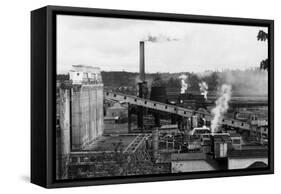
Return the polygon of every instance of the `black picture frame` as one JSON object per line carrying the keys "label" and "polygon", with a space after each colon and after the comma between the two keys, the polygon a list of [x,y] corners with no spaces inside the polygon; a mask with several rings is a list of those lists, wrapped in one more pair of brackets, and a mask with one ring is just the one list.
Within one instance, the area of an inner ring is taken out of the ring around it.
{"label": "black picture frame", "polygon": [[[220,177],[266,174],[274,174],[274,20],[252,19],[224,17],[206,16],[164,13],[159,13],[117,10],[86,8],[54,6],[47,6],[31,12],[31,182],[38,185],[49,188],[114,184],[144,182],[177,180]],[[269,67],[268,71],[269,77],[268,97],[269,115],[269,145],[268,155],[269,153],[268,167],[266,168],[223,171],[216,171],[160,175],[97,178],[66,180],[55,180],[55,144],[56,106],[55,108],[56,100],[56,39],[56,14],[87,16],[95,16],[138,19],[191,22],[202,23],[254,26],[259,26],[268,27],[268,51]]]}

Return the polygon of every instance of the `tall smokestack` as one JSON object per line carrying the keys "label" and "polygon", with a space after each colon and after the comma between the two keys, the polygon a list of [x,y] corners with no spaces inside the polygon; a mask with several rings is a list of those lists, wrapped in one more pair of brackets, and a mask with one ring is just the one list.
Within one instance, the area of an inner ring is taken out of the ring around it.
{"label": "tall smokestack", "polygon": [[140,79],[143,83],[145,80],[145,58],[144,54],[145,56],[144,52],[145,54],[144,45],[144,41],[140,41]]}

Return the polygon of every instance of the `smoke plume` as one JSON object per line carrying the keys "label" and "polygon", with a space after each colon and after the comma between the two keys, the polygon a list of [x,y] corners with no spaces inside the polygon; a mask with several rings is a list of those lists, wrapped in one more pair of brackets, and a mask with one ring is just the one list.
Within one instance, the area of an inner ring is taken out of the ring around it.
{"label": "smoke plume", "polygon": [[179,78],[181,81],[181,94],[185,93],[188,87],[188,84],[186,83],[187,77],[187,75],[183,74],[179,76]]}
{"label": "smoke plume", "polygon": [[211,111],[211,112],[214,117],[212,121],[211,122],[211,129],[212,133],[217,132],[218,128],[218,127],[223,116],[227,111],[229,107],[228,103],[231,97],[231,89],[232,89],[231,85],[224,84],[220,87],[219,92],[219,97],[216,101],[215,103],[216,105]]}
{"label": "smoke plume", "polygon": [[219,72],[219,77],[220,83],[223,83],[231,85],[233,94],[238,94],[246,96],[246,95],[251,96],[251,95],[258,96],[268,96],[268,72],[266,71],[257,70],[251,69],[250,69],[242,71],[243,70],[226,70],[220,73]]}
{"label": "smoke plume", "polygon": [[180,40],[176,38],[172,38],[168,36],[162,35],[155,36],[151,35],[148,35],[144,40],[144,41],[156,43],[157,42],[166,42],[177,41]]}
{"label": "smoke plume", "polygon": [[201,95],[204,95],[204,97],[207,101],[208,87],[208,86],[206,82],[204,81],[203,81],[200,83],[199,84]]}

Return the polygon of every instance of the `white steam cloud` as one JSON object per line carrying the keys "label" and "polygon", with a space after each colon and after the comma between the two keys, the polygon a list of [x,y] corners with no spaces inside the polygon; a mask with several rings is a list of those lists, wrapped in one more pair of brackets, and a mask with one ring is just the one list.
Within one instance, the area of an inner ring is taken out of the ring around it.
{"label": "white steam cloud", "polygon": [[142,41],[152,42],[154,43],[161,42],[167,42],[176,41],[180,40],[178,38],[174,38],[160,34],[160,35],[157,36],[149,35]]}
{"label": "white steam cloud", "polygon": [[257,96],[259,95],[264,96],[268,96],[268,72],[266,71],[262,71],[258,69],[249,69],[244,71],[240,70],[227,70],[220,73],[219,76],[220,83],[224,83],[227,84],[232,85],[232,89],[233,93],[236,93],[244,95],[252,95]]}
{"label": "white steam cloud", "polygon": [[207,101],[208,87],[208,86],[206,82],[204,81],[203,81],[200,83],[199,84],[201,94],[201,96],[202,94]]}
{"label": "white steam cloud", "polygon": [[212,121],[211,122],[211,127],[212,133],[217,132],[219,126],[223,116],[227,111],[229,107],[228,103],[231,98],[231,89],[232,89],[231,85],[224,84],[220,87],[219,92],[219,98],[216,100],[215,104],[217,105],[211,110],[211,112],[214,117]]}
{"label": "white steam cloud", "polygon": [[183,74],[179,76],[179,78],[181,81],[181,94],[185,93],[188,87],[188,84],[186,83],[187,77],[187,75]]}

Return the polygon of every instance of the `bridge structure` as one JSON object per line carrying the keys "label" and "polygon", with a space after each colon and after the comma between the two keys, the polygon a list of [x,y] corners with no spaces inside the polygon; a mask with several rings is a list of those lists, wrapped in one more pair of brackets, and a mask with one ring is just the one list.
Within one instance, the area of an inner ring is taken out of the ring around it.
{"label": "bridge structure", "polygon": [[[207,121],[211,121],[213,117],[211,114],[205,112],[177,106],[164,103],[150,100],[131,95],[120,93],[105,91],[104,90],[104,95],[106,99],[108,99],[139,106],[155,110],[177,115],[185,118],[189,118],[195,115],[198,115],[202,117]],[[221,124],[224,125],[235,128],[238,128],[244,130],[251,131],[251,126],[248,122],[244,122],[239,120],[233,119],[225,118],[221,120]]]}

